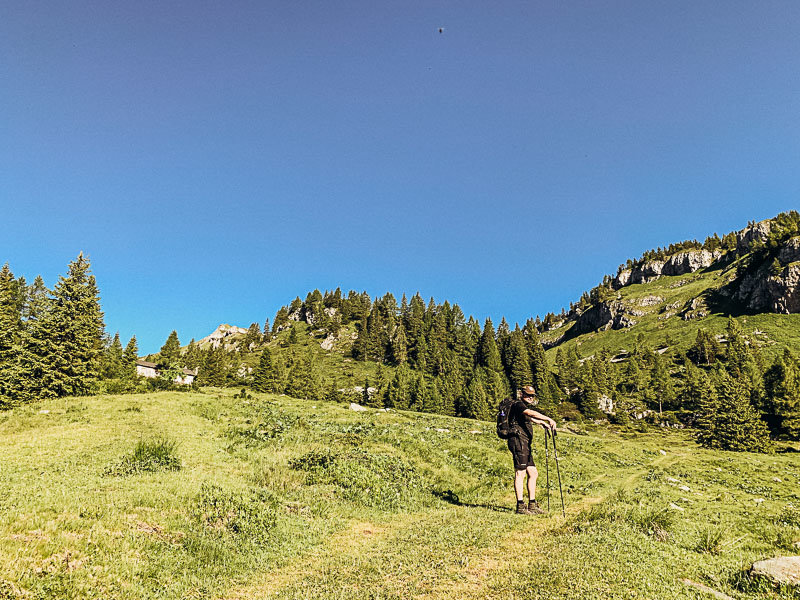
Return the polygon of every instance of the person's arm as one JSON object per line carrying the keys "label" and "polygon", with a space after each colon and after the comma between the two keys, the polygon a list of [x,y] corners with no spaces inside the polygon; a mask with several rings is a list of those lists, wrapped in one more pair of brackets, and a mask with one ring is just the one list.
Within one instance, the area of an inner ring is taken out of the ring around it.
{"label": "person's arm", "polygon": [[552,430],[556,430],[556,424],[554,420],[539,412],[531,409],[525,409],[524,414],[530,418],[533,422],[548,428]]}

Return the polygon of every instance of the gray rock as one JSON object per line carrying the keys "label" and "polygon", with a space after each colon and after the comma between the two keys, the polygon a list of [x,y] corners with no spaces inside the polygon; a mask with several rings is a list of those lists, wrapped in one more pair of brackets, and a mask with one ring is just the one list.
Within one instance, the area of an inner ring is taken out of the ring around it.
{"label": "gray rock", "polygon": [[612,282],[612,287],[615,289],[619,289],[629,284],[631,279],[631,275],[632,273],[631,269],[624,269],[618,273]]}
{"label": "gray rock", "polygon": [[664,261],[655,260],[651,261],[647,261],[633,270],[631,275],[630,282],[634,284],[641,283],[646,283],[657,280],[662,274],[664,266]]}
{"label": "gray rock", "polygon": [[780,557],[759,561],[753,564],[750,572],[751,576],[760,577],[764,577],[777,584],[800,586],[800,556],[791,556],[789,557]]}
{"label": "gray rock", "polygon": [[669,257],[664,266],[662,272],[663,275],[681,275],[691,273],[710,266],[714,261],[714,255],[707,250],[691,250],[677,253]]}
{"label": "gray rock", "polygon": [[356,403],[350,403],[349,408],[351,410],[357,412],[364,412],[368,410],[368,409]]}
{"label": "gray rock", "polygon": [[644,313],[631,308],[621,301],[607,301],[593,306],[581,314],[577,319],[574,327],[578,333],[586,333],[599,330],[620,329],[631,327],[636,324],[636,320],[632,319],[633,316],[642,316]]}
{"label": "gray rock", "polygon": [[755,241],[765,242],[770,232],[771,226],[770,221],[762,221],[747,226],[746,228],[736,233],[737,241],[737,250],[740,252],[746,252],[752,246]]}
{"label": "gray rock", "polygon": [[785,242],[779,251],[778,258],[781,263],[785,265],[792,262],[800,261],[800,236],[797,236],[790,239]]}

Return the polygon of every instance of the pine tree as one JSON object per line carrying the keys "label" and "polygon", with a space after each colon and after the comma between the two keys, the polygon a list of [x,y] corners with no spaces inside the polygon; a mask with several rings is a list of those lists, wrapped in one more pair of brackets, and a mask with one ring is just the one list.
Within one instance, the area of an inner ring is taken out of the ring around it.
{"label": "pine tree", "polygon": [[266,346],[262,353],[258,364],[253,375],[253,389],[259,392],[275,392],[278,388],[277,374],[271,350]]}
{"label": "pine tree", "polygon": [[658,404],[658,411],[661,415],[664,407],[670,408],[675,398],[675,393],[670,374],[665,361],[660,354],[656,354],[654,364],[651,373],[649,390],[652,394],[650,399]]}
{"label": "pine tree", "polygon": [[183,360],[184,366],[188,369],[193,370],[197,369],[201,361],[201,350],[193,337],[189,343],[183,356]]}
{"label": "pine tree", "polygon": [[221,387],[226,384],[228,371],[227,367],[226,352],[221,344],[216,348],[209,346],[204,353],[203,361],[198,376],[198,380],[204,385],[217,387]]}
{"label": "pine tree", "polygon": [[0,406],[8,404],[17,399],[20,393],[18,382],[18,372],[21,350],[20,346],[22,329],[22,321],[16,294],[16,281],[8,265],[7,263],[0,270]]}
{"label": "pine tree", "polygon": [[286,306],[280,308],[277,312],[273,322],[272,330],[272,334],[275,335],[280,331],[288,324],[289,320],[289,312]]}
{"label": "pine tree", "polygon": [[112,342],[106,350],[104,359],[103,377],[108,379],[113,378],[123,378],[125,374],[123,359],[124,350],[121,344],[119,333],[116,332]]}
{"label": "pine tree", "polygon": [[[705,447],[712,448],[720,448],[716,440],[716,418],[720,404],[719,398],[716,387],[707,374],[699,369],[691,374],[691,382],[685,393],[689,395],[688,401],[696,404],[697,408],[696,435],[698,443]],[[722,376],[720,371],[716,377]]]}
{"label": "pine tree", "polygon": [[470,382],[465,395],[465,405],[464,416],[468,418],[472,418],[480,420],[489,420],[491,417],[486,391],[481,379],[480,375],[476,374]]}
{"label": "pine tree", "polygon": [[406,363],[408,358],[407,345],[407,339],[404,326],[401,322],[397,327],[392,342],[392,349],[393,361],[395,365],[402,365]]}
{"label": "pine tree", "polygon": [[521,330],[517,327],[511,334],[509,348],[509,378],[513,389],[518,390],[523,386],[532,384],[532,375],[528,355],[528,351]]}
{"label": "pine tree", "polygon": [[764,377],[766,390],[768,422],[773,432],[779,435],[787,435],[794,440],[800,438],[800,368],[789,350],[785,349],[783,355],[776,358],[775,362],[767,371]]}
{"label": "pine tree", "polygon": [[180,360],[180,344],[177,333],[174,329],[169,335],[165,343],[160,350],[158,363],[166,367],[178,367]]}
{"label": "pine tree", "polygon": [[76,395],[87,395],[95,389],[99,378],[103,346],[104,325],[95,278],[90,272],[90,263],[81,253],[76,260],[70,263],[67,276],[60,277],[53,292],[53,305],[47,320],[47,325],[53,336],[52,354],[48,356],[54,377],[53,388],[57,396]]}
{"label": "pine tree", "polygon": [[724,450],[762,452],[771,450],[767,427],[750,402],[749,387],[745,377],[735,378],[724,372],[720,377],[718,388],[719,405],[713,420],[713,436],[709,447],[717,447]]}
{"label": "pine tree", "polygon": [[135,335],[131,337],[124,350],[123,354],[124,376],[128,379],[134,380],[137,374],[136,369],[136,362],[138,358],[138,344]]}
{"label": "pine tree", "polygon": [[262,335],[262,339],[264,343],[268,343],[272,338],[272,331],[270,327],[270,322],[269,318],[266,318],[264,323]]}
{"label": "pine tree", "polygon": [[478,349],[477,365],[499,373],[503,370],[499,352],[495,338],[495,332],[491,318],[486,318]]}
{"label": "pine tree", "polygon": [[244,338],[243,343],[243,349],[250,350],[254,347],[262,342],[262,336],[260,326],[256,323],[251,323]]}

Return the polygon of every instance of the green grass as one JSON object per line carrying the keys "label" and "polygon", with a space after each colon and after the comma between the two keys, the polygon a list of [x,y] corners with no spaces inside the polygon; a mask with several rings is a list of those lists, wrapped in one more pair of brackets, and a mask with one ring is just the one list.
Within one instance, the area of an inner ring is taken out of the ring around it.
{"label": "green grass", "polygon": [[[588,429],[588,435],[560,434],[558,441],[567,519],[561,518],[555,464],[550,456],[551,514],[539,518],[513,515],[510,456],[489,423],[407,412],[351,412],[345,406],[266,395],[234,399],[235,390],[207,390],[202,393],[165,393],[53,400],[0,413],[0,598],[412,598],[699,598],[701,593],[681,581],[688,578],[738,598],[798,597],[793,590],[776,591],[748,578],[742,569],[758,558],[798,552],[792,545],[800,540],[800,454],[752,455],[702,451],[682,432]],[[547,505],[543,448],[537,447],[541,505]]]}

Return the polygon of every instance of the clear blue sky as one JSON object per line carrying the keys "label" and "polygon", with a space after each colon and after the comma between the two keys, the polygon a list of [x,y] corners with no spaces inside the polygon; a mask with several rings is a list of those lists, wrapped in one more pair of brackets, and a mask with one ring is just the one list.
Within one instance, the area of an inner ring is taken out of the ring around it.
{"label": "clear blue sky", "polygon": [[567,305],[626,259],[658,245],[732,230],[797,206],[800,187],[800,2],[641,1],[375,2],[75,2],[7,2],[0,18],[0,260],[30,280],[39,273],[51,287],[81,249],[90,256],[100,288],[108,332],[138,337],[142,352],[156,351],[174,328],[183,343],[207,334],[222,321],[243,326],[272,317],[280,306],[314,288],[414,293],[459,303],[468,315],[518,321]]}

